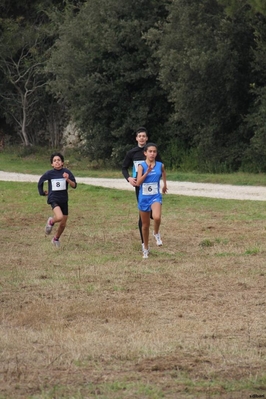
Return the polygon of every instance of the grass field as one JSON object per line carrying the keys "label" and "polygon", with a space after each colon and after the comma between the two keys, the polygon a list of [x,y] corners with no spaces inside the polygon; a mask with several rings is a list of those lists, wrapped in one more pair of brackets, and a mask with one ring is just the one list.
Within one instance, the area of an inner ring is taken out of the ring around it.
{"label": "grass field", "polygon": [[[26,173],[42,175],[44,171],[50,168],[50,156],[51,150],[43,148],[39,149],[26,149],[22,147],[7,147],[4,151],[0,152],[0,170],[9,172]],[[265,174],[261,173],[256,174],[237,172],[239,173],[218,174],[196,173],[173,170],[166,168],[168,180],[177,181],[183,181],[209,183],[229,184],[238,185],[266,186],[266,181]],[[110,168],[108,164],[100,168],[98,163],[92,162],[85,157],[81,156],[79,152],[69,148],[65,153],[66,166],[74,172],[76,176],[83,177],[116,178],[123,178],[120,168]]]}
{"label": "grass field", "polygon": [[[100,188],[80,184],[76,190],[69,189],[70,203],[70,214],[67,228],[62,238],[61,248],[54,248],[44,233],[44,227],[50,211],[45,198],[38,196],[36,184],[28,183],[0,182],[1,213],[0,218],[0,292],[1,312],[0,335],[0,399],[14,398],[33,399],[85,398],[110,399],[130,398],[143,399],[201,399],[213,398],[236,399],[266,397],[266,260],[266,211],[264,202],[223,200],[165,195],[161,231],[164,245],[158,249],[151,239],[151,254],[148,260],[142,260],[137,222],[138,217],[134,192]],[[38,168],[35,161],[35,170],[29,169],[26,173],[34,173]],[[14,171],[19,165],[14,161]]]}

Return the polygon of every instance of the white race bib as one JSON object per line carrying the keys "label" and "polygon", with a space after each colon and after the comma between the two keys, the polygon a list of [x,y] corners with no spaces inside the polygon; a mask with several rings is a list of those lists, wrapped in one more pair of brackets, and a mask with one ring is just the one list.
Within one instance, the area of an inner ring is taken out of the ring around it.
{"label": "white race bib", "polygon": [[134,166],[136,171],[138,170],[138,165],[139,165],[145,162],[143,159],[142,161],[140,160],[138,161],[133,161]]}
{"label": "white race bib", "polygon": [[142,188],[142,194],[145,195],[153,195],[158,194],[158,183],[154,183],[156,182],[152,183],[143,183]]}
{"label": "white race bib", "polygon": [[64,178],[60,178],[58,179],[51,179],[52,191],[59,191],[66,190],[66,180]]}

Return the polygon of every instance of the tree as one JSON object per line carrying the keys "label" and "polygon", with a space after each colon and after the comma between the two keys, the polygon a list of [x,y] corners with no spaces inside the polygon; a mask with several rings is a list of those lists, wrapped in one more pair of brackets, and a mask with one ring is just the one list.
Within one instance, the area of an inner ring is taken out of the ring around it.
{"label": "tree", "polygon": [[160,45],[157,55],[160,60],[160,81],[167,92],[169,101],[175,106],[172,118],[178,126],[177,137],[186,145],[197,148],[202,169],[214,171],[219,164],[229,169],[237,169],[241,163],[241,158],[245,147],[249,142],[249,137],[240,129],[249,107],[249,84],[251,71],[250,62],[252,57],[251,48],[253,39],[252,30],[245,17],[244,9],[234,20],[227,17],[222,6],[215,0],[205,0],[198,3],[191,0],[174,0],[169,8],[170,12],[168,20],[160,40]]}
{"label": "tree", "polygon": [[51,24],[50,15],[54,9],[59,10],[66,6],[59,0],[27,0],[23,2],[19,0],[9,1],[3,0],[0,5],[1,16],[0,21],[0,93],[1,115],[9,125],[14,126],[22,141],[26,146],[42,142],[47,138],[46,132],[50,133],[49,142],[58,145],[61,136],[60,131],[54,128],[63,122],[58,119],[63,117],[63,104],[55,104],[55,100],[45,89],[48,77],[44,71],[44,66],[49,54],[49,48],[53,46],[57,30],[55,25]]}
{"label": "tree", "polygon": [[243,169],[255,172],[266,172],[266,166],[265,154],[266,148],[266,128],[265,130],[266,122],[266,17],[260,14],[256,14],[253,19],[254,33],[254,41],[256,45],[254,48],[254,59],[252,64],[253,78],[250,82],[250,91],[252,95],[252,101],[250,104],[249,112],[246,118],[247,127],[252,131],[253,135],[249,148],[246,150],[243,162]]}
{"label": "tree", "polygon": [[228,14],[228,15],[232,16],[238,13],[241,9],[245,8],[245,10],[248,5],[252,12],[253,13],[260,13],[264,15],[266,15],[266,4],[264,0],[218,0],[218,3],[223,4],[221,5],[225,6],[225,10]]}
{"label": "tree", "polygon": [[[12,41],[6,41],[5,46],[9,43],[9,56],[1,51],[0,60],[0,67],[6,81],[2,86],[0,95],[4,102],[4,113],[8,121],[13,119],[18,127],[18,132],[23,142],[27,147],[30,143],[27,128],[34,118],[36,106],[39,100],[38,92],[40,88],[44,87],[46,83],[40,69],[43,65],[42,57],[40,57],[39,50],[42,46],[42,39],[40,39],[29,30],[25,29],[21,38],[21,30],[17,30],[16,34],[9,37]],[[1,45],[3,46],[3,39]]]}
{"label": "tree", "polygon": [[218,1],[226,6],[226,11],[230,18],[235,18],[238,14],[240,9],[245,9],[250,21],[250,25],[253,31],[253,44],[252,49],[253,57],[251,60],[251,66],[252,74],[250,77],[250,88],[249,86],[250,98],[249,108],[245,120],[245,129],[250,131],[250,145],[244,150],[241,168],[245,171],[254,172],[266,172],[266,166],[265,154],[266,150],[266,129],[265,131],[266,121],[266,58],[265,56],[266,52],[266,3],[262,0],[248,0],[244,1],[234,0],[220,0]]}
{"label": "tree", "polygon": [[166,12],[164,2],[156,0],[138,0],[133,2],[129,0],[88,0],[80,9],[79,13],[66,15],[64,24],[59,27],[59,39],[56,44],[48,66],[48,71],[52,73],[51,88],[52,92],[66,101],[71,117],[82,131],[86,133],[88,144],[88,153],[94,158],[111,158],[116,162],[120,161],[125,152],[126,146],[129,142],[134,140],[134,130],[140,125],[146,125],[154,140],[160,136],[164,124],[167,119],[168,103],[164,92],[158,82],[158,66],[151,56],[152,52],[145,39],[145,33],[161,19],[165,18]]}

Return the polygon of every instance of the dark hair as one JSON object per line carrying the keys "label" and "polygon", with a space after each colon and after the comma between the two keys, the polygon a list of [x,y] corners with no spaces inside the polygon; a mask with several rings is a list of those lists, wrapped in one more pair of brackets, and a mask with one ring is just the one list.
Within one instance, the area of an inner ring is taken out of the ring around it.
{"label": "dark hair", "polygon": [[139,133],[143,132],[147,134],[146,135],[148,134],[147,129],[144,127],[139,127],[136,132],[136,137]]}
{"label": "dark hair", "polygon": [[64,162],[64,156],[59,152],[55,152],[57,153],[53,153],[50,158],[51,164],[53,163],[53,158],[56,156],[60,157],[61,161]]}
{"label": "dark hair", "polygon": [[144,152],[147,151],[148,148],[152,146],[156,147],[157,151],[158,149],[158,148],[156,144],[151,142],[147,143],[146,144],[144,147]]}

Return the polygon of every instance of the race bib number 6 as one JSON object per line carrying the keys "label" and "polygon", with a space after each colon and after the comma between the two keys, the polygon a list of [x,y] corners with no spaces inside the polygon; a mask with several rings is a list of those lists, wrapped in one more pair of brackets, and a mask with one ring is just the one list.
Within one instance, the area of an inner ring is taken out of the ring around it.
{"label": "race bib number 6", "polygon": [[142,190],[143,195],[153,195],[158,194],[158,184],[156,183],[143,183]]}

